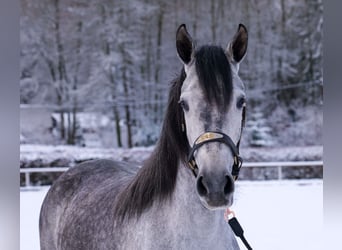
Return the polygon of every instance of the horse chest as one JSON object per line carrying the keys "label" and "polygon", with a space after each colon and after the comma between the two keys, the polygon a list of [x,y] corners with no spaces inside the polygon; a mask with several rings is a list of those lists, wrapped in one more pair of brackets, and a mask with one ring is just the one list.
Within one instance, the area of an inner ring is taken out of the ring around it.
{"label": "horse chest", "polygon": [[168,209],[159,207],[153,208],[141,217],[138,221],[134,221],[127,225],[126,236],[124,241],[126,245],[119,249],[177,249],[196,250],[200,249],[235,250],[239,249],[237,242],[233,235],[229,226],[224,222],[223,217],[220,212],[214,212],[217,216],[206,216],[197,215],[191,210],[175,206]]}
{"label": "horse chest", "polygon": [[125,244],[119,247],[119,249],[161,249],[180,250],[184,249],[189,250],[208,249],[223,250],[239,250],[237,243],[233,241],[229,238],[229,234],[227,235],[219,234],[215,237],[206,235],[191,234],[190,232],[185,232],[181,230],[175,232],[174,230],[166,229],[164,230],[157,230],[143,231],[131,233],[129,237],[124,240]]}

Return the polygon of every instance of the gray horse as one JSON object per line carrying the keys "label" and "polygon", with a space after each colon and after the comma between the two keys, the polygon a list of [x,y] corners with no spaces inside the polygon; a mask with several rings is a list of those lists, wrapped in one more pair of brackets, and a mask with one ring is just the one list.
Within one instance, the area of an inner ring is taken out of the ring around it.
{"label": "gray horse", "polygon": [[42,205],[40,216],[40,242],[42,250],[66,249],[70,250],[119,249],[240,249],[230,226],[223,220],[223,210],[233,204],[234,183],[241,165],[238,150],[244,121],[245,101],[244,85],[238,75],[239,65],[246,53],[248,36],[246,28],[240,24],[236,33],[226,49],[216,46],[203,46],[197,49],[184,24],[179,27],[176,34],[176,48],[183,65],[181,73],[172,83],[170,90],[168,104],[160,138],[152,154],[141,167],[132,164],[107,160],[88,161],[68,170],[52,185]]}

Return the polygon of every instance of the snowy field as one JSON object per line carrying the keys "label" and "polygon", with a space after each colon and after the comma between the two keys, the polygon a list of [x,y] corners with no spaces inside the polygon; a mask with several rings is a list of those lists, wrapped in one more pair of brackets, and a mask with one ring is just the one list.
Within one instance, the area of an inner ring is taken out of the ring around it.
{"label": "snowy field", "polygon": [[[236,190],[234,210],[245,231],[245,236],[251,245],[256,250],[323,250],[323,180],[302,180],[290,181],[286,181],[240,181]],[[20,193],[20,240],[21,250],[39,250],[39,245],[38,222],[40,207],[48,187],[30,189],[22,189]],[[242,249],[246,249],[239,240]]]}
{"label": "snowy field", "polygon": [[[147,158],[151,153],[154,147],[153,146],[145,147],[137,147],[129,149],[119,148],[92,148],[75,146],[59,145],[58,146],[46,145],[20,144],[20,157],[21,167],[40,167],[35,164],[40,164],[46,166],[52,165],[56,167],[56,162],[63,160],[64,167],[68,164],[73,165],[78,162],[85,161],[91,159],[101,159],[106,158],[121,161],[141,162]],[[304,147],[274,147],[270,148],[266,147],[262,148],[241,148],[241,155],[245,162],[250,161],[301,161],[322,160],[323,152],[323,146],[306,146]],[[31,161],[36,163],[32,166],[28,166]]]}

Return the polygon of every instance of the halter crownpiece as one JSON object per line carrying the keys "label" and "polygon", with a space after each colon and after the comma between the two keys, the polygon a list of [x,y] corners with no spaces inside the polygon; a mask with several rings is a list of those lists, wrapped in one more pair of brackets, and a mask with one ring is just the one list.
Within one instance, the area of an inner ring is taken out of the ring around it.
{"label": "halter crownpiece", "polygon": [[[242,159],[239,155],[239,148],[237,147],[229,136],[221,132],[208,131],[199,136],[195,141],[193,146],[190,150],[188,157],[188,164],[196,178],[197,176],[198,169],[194,156],[195,151],[205,144],[211,142],[220,142],[225,144],[229,147],[233,154],[234,160],[234,162],[232,170],[232,175],[235,181],[236,180],[237,180],[242,164],[243,160]],[[236,144],[239,145],[239,142]]]}

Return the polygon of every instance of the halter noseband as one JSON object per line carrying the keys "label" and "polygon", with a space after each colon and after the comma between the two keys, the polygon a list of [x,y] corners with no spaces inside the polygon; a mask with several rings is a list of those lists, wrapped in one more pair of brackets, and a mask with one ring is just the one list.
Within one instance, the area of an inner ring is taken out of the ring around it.
{"label": "halter noseband", "polygon": [[[239,147],[235,145],[231,138],[227,135],[221,132],[218,132],[208,131],[199,136],[195,141],[193,146],[190,150],[188,157],[188,164],[194,175],[197,177],[198,167],[195,160],[194,156],[194,152],[200,148],[202,146],[207,143],[214,142],[220,142],[226,144],[230,149],[233,154],[234,160],[234,162],[232,170],[232,175],[235,181],[236,180],[237,180],[242,164],[243,160],[242,159],[239,155]],[[236,144],[239,145],[239,142]]]}

